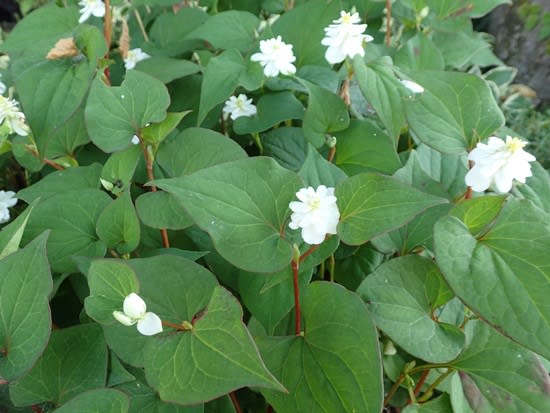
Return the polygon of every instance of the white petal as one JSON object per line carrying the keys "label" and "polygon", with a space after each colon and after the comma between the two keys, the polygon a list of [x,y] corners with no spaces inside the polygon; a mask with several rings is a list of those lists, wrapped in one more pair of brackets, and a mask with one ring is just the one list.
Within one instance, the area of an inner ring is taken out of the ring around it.
{"label": "white petal", "polygon": [[303,228],[301,234],[303,239],[307,244],[314,245],[321,244],[324,240],[326,235],[324,231],[319,231],[318,227],[311,225]]}
{"label": "white petal", "polygon": [[126,326],[130,326],[136,323],[137,320],[131,318],[127,316],[127,315],[120,311],[113,311],[113,317],[118,321],[124,325]]}
{"label": "white petal", "polygon": [[125,314],[131,318],[135,319],[139,319],[143,317],[146,312],[146,304],[144,300],[138,295],[134,293],[131,293],[124,299],[123,308]]}
{"label": "white petal", "polygon": [[142,334],[148,336],[154,335],[159,333],[163,331],[162,322],[157,314],[150,312],[146,312],[142,319],[138,321],[137,326],[138,331]]}
{"label": "white petal", "polygon": [[510,191],[512,187],[513,183],[513,176],[505,171],[501,170],[495,174],[494,179],[494,185],[498,193],[506,193]]}
{"label": "white petal", "polygon": [[491,177],[486,175],[482,173],[482,169],[476,166],[475,166],[465,175],[465,183],[472,188],[473,191],[478,192],[483,192],[489,188],[492,180]]}

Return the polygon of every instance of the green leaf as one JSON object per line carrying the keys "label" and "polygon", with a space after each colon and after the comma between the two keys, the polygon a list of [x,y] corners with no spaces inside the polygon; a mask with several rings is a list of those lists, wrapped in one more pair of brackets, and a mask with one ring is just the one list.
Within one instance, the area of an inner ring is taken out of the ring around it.
{"label": "green leaf", "polygon": [[157,79],[166,84],[174,80],[200,72],[200,66],[195,63],[188,60],[177,59],[161,56],[152,56],[152,57],[137,63],[135,70],[138,70],[147,74]]}
{"label": "green leaf", "polygon": [[342,131],[348,127],[350,120],[347,106],[339,96],[329,91],[304,80],[299,81],[307,88],[309,95],[309,102],[303,118],[303,128],[305,137],[317,148],[323,145],[326,140],[325,135],[335,132]]}
{"label": "green leaf", "polygon": [[116,322],[113,316],[113,311],[117,310],[122,312],[122,307],[125,297],[132,293],[139,293],[139,287],[136,274],[129,266],[122,262],[111,260],[93,260],[87,274],[90,295],[85,300],[85,308],[88,315],[100,323],[105,324],[112,324]]}
{"label": "green leaf", "polygon": [[[122,391],[130,398],[130,408],[129,413],[204,413],[204,405],[191,406],[187,407],[165,402],[159,399],[158,395],[144,381],[136,381],[117,386],[117,389]],[[214,413],[223,413],[217,411]]]}
{"label": "green leaf", "polygon": [[269,131],[262,136],[262,140],[264,148],[264,154],[271,157],[275,160],[282,166],[287,169],[297,172],[301,167],[305,159],[308,148],[308,144],[305,138],[302,128],[294,127],[279,127]]}
{"label": "green leaf", "polygon": [[288,389],[289,394],[262,389],[262,393],[269,403],[277,411],[288,413],[309,412],[350,412],[379,413],[382,409],[383,390],[381,362],[376,331],[364,304],[359,297],[336,284],[321,282],[314,282],[302,294],[302,308],[305,326],[304,336],[286,337],[266,337],[258,339],[258,345],[267,365]]}
{"label": "green leaf", "polygon": [[466,327],[466,333],[469,339],[468,347],[452,365],[460,371],[459,375],[469,404],[475,412],[497,411],[501,413],[513,413],[517,412],[536,413],[545,413],[550,405],[550,382],[547,371],[535,355],[502,336],[481,321],[470,321]]}
{"label": "green leaf", "polygon": [[337,141],[335,160],[335,164],[350,176],[363,172],[379,172],[387,174],[392,174],[402,166],[393,141],[388,136],[388,135],[368,120],[357,120],[353,119],[348,128],[340,132],[335,133]]}
{"label": "green leaf", "polygon": [[[97,58],[106,52],[105,42],[102,34],[97,28],[89,26],[80,26],[76,33],[75,40],[79,45],[90,57],[81,59],[76,65],[71,59],[51,60],[44,59],[18,76],[17,83],[19,98],[33,133],[37,147],[41,157],[54,158],[65,155],[71,155],[75,148],[88,142],[89,138],[84,123],[83,109],[88,91],[96,74]],[[45,108],[55,108],[55,110],[45,110]]]}
{"label": "green leaf", "polygon": [[284,91],[283,92],[273,93],[262,95],[258,101],[257,106],[257,115],[250,117],[240,117],[234,121],[233,125],[235,133],[240,134],[244,134],[258,132],[262,132],[285,121],[294,119],[301,120],[304,116],[304,108],[300,102],[292,92]]}
{"label": "green leaf", "polygon": [[[161,319],[180,324],[184,320],[190,320],[206,306],[217,283],[215,277],[203,267],[187,259],[173,255],[163,255],[141,259],[134,259],[124,262],[130,266],[138,277],[139,283],[139,294],[146,302],[148,311],[154,311]],[[120,359],[129,364],[138,367],[144,367],[144,349],[148,341],[157,339],[141,335],[135,327],[128,327],[121,324],[103,325],[107,343]],[[113,302],[124,293],[114,290],[105,294],[113,298]],[[107,307],[105,311],[106,317],[112,316],[112,310],[120,309],[121,301],[118,301],[117,308]],[[125,269],[119,272],[119,276],[126,274],[127,279],[132,274]],[[117,269],[109,260],[105,260],[105,266]],[[157,276],[162,267],[162,277]]]}
{"label": "green leaf", "polygon": [[483,140],[504,124],[504,118],[486,82],[474,75],[461,73],[429,71],[414,74],[413,79],[425,88],[424,92],[418,99],[406,101],[405,108],[407,119],[411,128],[415,134],[422,142],[440,152],[447,154],[463,154],[475,146],[478,141]]}
{"label": "green leaf", "polygon": [[101,172],[101,179],[109,183],[114,187],[108,191],[116,195],[117,195],[128,189],[130,185],[139,161],[143,155],[139,145],[133,145],[124,150],[111,154],[105,163]]}
{"label": "green leaf", "polygon": [[469,13],[470,17],[477,18],[481,17],[485,15],[498,6],[504,4],[512,4],[512,0],[483,0],[481,1],[477,1],[472,4],[473,8]]}
{"label": "green leaf", "polygon": [[340,284],[352,291],[356,291],[363,280],[378,266],[384,261],[385,257],[380,253],[369,243],[357,247],[353,247],[342,244],[335,255],[335,280]]}
{"label": "green leaf", "polygon": [[233,265],[251,272],[276,272],[290,263],[292,252],[291,244],[281,237],[289,214],[288,204],[302,185],[297,175],[281,167],[271,159],[263,157],[255,157],[214,166],[185,177],[156,181],[157,186],[176,196],[199,227],[208,232],[214,243],[217,251]]}
{"label": "green leaf", "polygon": [[414,403],[406,406],[402,411],[402,413],[458,413],[453,410],[449,396],[447,394],[443,394],[436,398],[424,403],[420,404]]}
{"label": "green leaf", "polygon": [[56,413],[72,413],[76,412],[83,413],[127,413],[129,406],[129,399],[125,394],[117,390],[109,389],[96,389],[79,394],[78,396],[72,399],[53,412]]}
{"label": "green leaf", "polygon": [[95,189],[85,189],[81,190],[73,190],[58,194],[40,202],[34,209],[27,225],[27,229],[23,237],[23,243],[28,242],[46,230],[51,228],[51,233],[48,239],[47,246],[48,258],[53,272],[74,272],[77,268],[72,260],[72,256],[102,257],[106,250],[105,244],[96,236],[96,222],[101,212],[111,200],[106,193]]}
{"label": "green leaf", "polygon": [[11,65],[12,72],[16,75],[21,75],[27,69],[40,62],[44,62],[44,58],[50,50],[61,37],[70,37],[73,30],[77,25],[78,17],[78,8],[74,7],[61,8],[54,4],[50,4],[39,8],[20,21],[15,27],[2,45],[0,50],[10,55]]}
{"label": "green leaf", "polygon": [[52,288],[52,281],[46,256],[45,244],[48,234],[44,233],[23,249],[0,260],[0,319],[0,348],[2,352],[0,359],[0,377],[10,381],[15,379],[31,368],[44,349],[49,339],[51,327],[51,319],[48,298]]}
{"label": "green leaf", "polygon": [[427,35],[423,33],[419,33],[407,41],[405,45],[399,49],[395,56],[395,64],[401,68],[413,71],[430,70],[444,70],[445,63],[441,52]]}
{"label": "green leaf", "polygon": [[514,192],[519,192],[524,198],[528,199],[545,212],[550,213],[550,175],[539,162],[530,163],[532,171],[532,176],[528,178],[526,184],[518,185],[514,187]]}
{"label": "green leaf", "polygon": [[381,121],[386,128],[390,137],[397,142],[404,120],[403,106],[401,94],[399,90],[402,86],[399,81],[395,76],[393,72],[391,59],[384,57],[371,62],[367,65],[361,56],[356,56],[353,60],[353,67],[358,84],[363,95],[376,111]]}
{"label": "green leaf", "polygon": [[30,205],[13,221],[3,227],[0,233],[0,260],[13,253],[18,251],[21,240],[26,226],[31,212],[38,202],[36,201]]}
{"label": "green leaf", "polygon": [[221,134],[212,130],[200,128],[189,128],[172,138],[172,137],[162,142],[156,155],[156,160],[163,170],[171,177],[177,177],[191,174],[199,170],[222,163],[242,159],[247,157],[246,152],[236,143],[232,140]]}
{"label": "green leaf", "polygon": [[[294,306],[293,289],[293,275],[290,268],[286,268],[279,272],[274,274],[260,274],[241,271],[239,274],[239,292],[242,299],[243,303],[250,312],[262,325],[270,336],[274,334],[276,328],[285,318],[290,312]],[[305,271],[301,269],[299,279],[299,289],[305,289],[311,279],[312,274],[311,269]]]}
{"label": "green leaf", "polygon": [[474,238],[465,224],[454,217],[444,217],[435,225],[434,232],[435,253],[438,264],[451,288],[471,309],[512,339],[548,358],[550,357],[550,308],[546,305],[550,287],[550,268],[548,264],[547,255],[550,244],[550,216],[526,200],[521,201],[509,199],[496,220],[482,237],[478,239]]}
{"label": "green leaf", "polygon": [[95,324],[86,324],[53,331],[47,347],[30,372],[19,380],[10,384],[10,393],[12,401],[18,406],[35,404],[48,401],[58,405],[62,404],[83,392],[104,386],[106,378],[108,354],[100,327]]}
{"label": "green leaf", "polygon": [[464,345],[465,337],[461,330],[454,326],[434,321],[432,315],[435,310],[454,296],[446,284],[437,266],[431,260],[413,255],[390,260],[381,265],[363,281],[357,292],[366,301],[377,326],[403,349],[412,355],[430,363],[443,363],[451,361],[459,355]]}
{"label": "green leaf", "polygon": [[306,186],[311,186],[316,188],[320,185],[324,185],[330,187],[335,187],[340,182],[347,178],[347,175],[337,166],[329,162],[310,144],[308,144],[308,153],[300,170],[299,174]]}
{"label": "green leaf", "polygon": [[377,235],[397,228],[412,220],[417,214],[430,207],[444,203],[444,199],[423,193],[392,178],[370,173],[363,173],[347,179],[336,187],[336,194],[341,215],[338,227],[338,234],[342,241],[351,245],[360,245]]}
{"label": "green leaf", "polygon": [[100,184],[101,165],[96,163],[89,166],[70,168],[53,172],[49,174],[34,184],[17,192],[17,197],[30,204],[39,197],[43,202],[48,198],[53,197],[65,192],[72,190],[82,190],[88,188],[92,188],[97,189]]}
{"label": "green leaf", "polygon": [[[283,391],[284,389],[265,367],[250,335],[242,321],[242,310],[237,300],[223,287],[216,287],[203,315],[194,322],[193,331],[170,335],[148,343],[146,348],[145,367],[148,382],[158,389],[161,399],[186,404],[194,404],[208,400],[245,386],[258,386]],[[209,386],[204,386],[205,380],[209,380]]]}
{"label": "green leaf", "polygon": [[492,196],[490,195],[466,200],[454,206],[449,215],[456,217],[464,223],[472,235],[477,236],[489,225],[496,219],[500,212],[506,199],[506,196]]}
{"label": "green leaf", "polygon": [[187,39],[201,39],[205,40],[215,48],[222,49],[236,49],[243,52],[247,51],[255,41],[260,20],[254,15],[246,11],[230,10],[213,15],[197,28],[186,36]]}
{"label": "green leaf", "polygon": [[[274,37],[281,34],[283,42],[293,45],[293,51],[296,58],[296,67],[307,65],[327,66],[324,56],[326,49],[321,43],[324,33],[323,29],[333,22],[332,20],[337,19],[342,6],[339,2],[328,2],[315,0],[303,3],[298,5],[282,14],[280,18],[273,24],[272,29]],[[303,29],[307,27],[307,31]]]}
{"label": "green leaf", "polygon": [[99,237],[109,248],[113,248],[122,254],[130,253],[136,249],[140,241],[140,227],[138,217],[131,199],[130,191],[128,190],[110,203],[103,211],[97,219],[97,233]]}
{"label": "green leaf", "polygon": [[92,141],[102,150],[106,152],[113,152],[122,150],[129,146],[132,137],[150,122],[161,122],[166,116],[166,110],[171,100],[165,86],[158,80],[138,71],[132,70],[127,72],[121,86],[113,87],[106,86],[99,78],[94,81],[90,90],[85,111],[86,125]]}
{"label": "green leaf", "polygon": [[484,33],[478,33],[471,31],[462,31],[450,33],[439,32],[435,32],[433,38],[434,43],[440,50],[444,58],[447,67],[463,69],[469,66],[476,55],[481,52],[490,50],[491,44],[487,42]]}
{"label": "green leaf", "polygon": [[157,192],[151,192],[143,194],[136,199],[136,210],[140,220],[147,226],[158,229],[169,229],[176,230],[185,229],[194,223],[174,196],[165,192],[159,191]]}
{"label": "green leaf", "polygon": [[178,125],[185,116],[191,112],[189,111],[182,112],[168,113],[166,118],[162,122],[158,123],[152,124],[144,128],[142,132],[142,138],[148,143],[156,145],[160,144]]}
{"label": "green leaf", "polygon": [[199,8],[192,7],[179,9],[178,13],[164,13],[157,17],[152,25],[149,33],[152,43],[156,45],[158,49],[171,56],[178,56],[187,51],[190,51],[199,46],[202,46],[204,42],[195,40],[188,40],[185,36],[202,24],[205,20],[209,18],[208,14]]}
{"label": "green leaf", "polygon": [[197,126],[201,125],[210,111],[216,106],[226,100],[233,92],[239,83],[239,79],[246,69],[246,64],[241,54],[237,50],[234,49],[225,51],[219,55],[210,59],[205,69],[202,84],[200,95],[200,104],[198,112]]}

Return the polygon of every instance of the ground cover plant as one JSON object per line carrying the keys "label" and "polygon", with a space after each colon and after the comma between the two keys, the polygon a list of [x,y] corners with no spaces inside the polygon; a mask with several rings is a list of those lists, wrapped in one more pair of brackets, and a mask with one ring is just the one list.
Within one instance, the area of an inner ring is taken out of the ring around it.
{"label": "ground cover plant", "polygon": [[499,102],[516,74],[494,56],[488,36],[473,30],[472,19],[481,17],[506,0],[340,0],[132,0],[60,0],[41,5],[18,22],[1,45],[0,145],[3,186],[0,196],[0,406],[2,412],[114,413],[345,412],[541,412],[550,412],[550,305],[550,176],[530,152],[522,130],[508,129]]}

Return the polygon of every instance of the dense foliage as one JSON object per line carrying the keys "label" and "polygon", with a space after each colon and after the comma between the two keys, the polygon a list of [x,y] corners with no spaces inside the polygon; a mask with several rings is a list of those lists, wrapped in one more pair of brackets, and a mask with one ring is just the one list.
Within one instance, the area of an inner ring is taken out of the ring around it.
{"label": "dense foliage", "polygon": [[0,147],[4,186],[0,198],[0,356],[0,411],[78,413],[383,412],[550,412],[550,258],[550,175],[530,154],[523,131],[507,129],[501,105],[516,72],[495,58],[487,36],[473,30],[472,22],[507,0],[199,0],[65,0],[49,2],[26,15],[0,45],[3,89],[0,99]]}

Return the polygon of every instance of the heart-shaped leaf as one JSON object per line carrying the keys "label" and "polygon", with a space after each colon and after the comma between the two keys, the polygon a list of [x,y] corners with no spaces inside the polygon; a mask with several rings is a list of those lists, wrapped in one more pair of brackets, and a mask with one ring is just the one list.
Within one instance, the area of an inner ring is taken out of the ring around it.
{"label": "heart-shaped leaf", "polygon": [[72,413],[76,412],[83,413],[127,413],[129,408],[129,399],[125,394],[119,391],[111,389],[97,389],[82,393],[55,410],[55,413]]}

